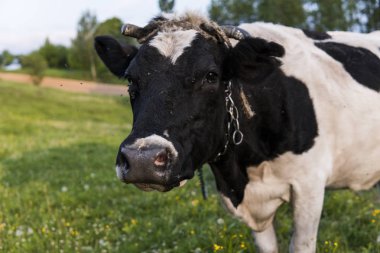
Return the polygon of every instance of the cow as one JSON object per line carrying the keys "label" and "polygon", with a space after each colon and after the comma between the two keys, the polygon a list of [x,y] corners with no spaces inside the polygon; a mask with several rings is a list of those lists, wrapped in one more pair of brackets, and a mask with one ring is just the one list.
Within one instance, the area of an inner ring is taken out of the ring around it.
{"label": "cow", "polygon": [[289,251],[301,253],[315,252],[318,228],[326,188],[349,188],[356,191],[370,188],[380,180],[380,34],[376,32],[365,34],[342,32],[315,32],[288,27],[277,24],[259,22],[235,26],[220,26],[206,17],[188,12],[183,14],[163,14],[153,18],[144,28],[129,24],[123,25],[122,34],[139,40],[140,48],[123,44],[108,36],[95,37],[95,47],[98,54],[110,71],[117,76],[128,80],[130,100],[133,112],[133,127],[128,137],[121,143],[116,160],[116,176],[123,182],[132,184],[144,191],[156,190],[164,192],[180,186],[193,177],[196,170],[208,162],[215,178],[217,189],[227,209],[246,223],[252,230],[258,252],[278,252],[273,221],[277,208],[286,202],[290,202],[293,208],[294,230]]}

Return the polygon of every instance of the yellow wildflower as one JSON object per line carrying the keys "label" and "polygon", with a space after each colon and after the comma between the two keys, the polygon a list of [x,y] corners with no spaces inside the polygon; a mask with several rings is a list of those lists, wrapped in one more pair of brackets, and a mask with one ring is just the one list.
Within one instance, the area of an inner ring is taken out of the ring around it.
{"label": "yellow wildflower", "polygon": [[48,229],[46,227],[42,227],[41,230],[42,234],[44,234],[48,233]]}
{"label": "yellow wildflower", "polygon": [[377,220],[373,219],[372,218],[371,223],[375,223],[376,221]]}
{"label": "yellow wildflower", "polygon": [[80,233],[78,231],[74,229],[70,229],[70,234],[74,237],[75,237]]}
{"label": "yellow wildflower", "polygon": [[0,226],[0,231],[1,233],[4,229],[6,225],[5,223],[1,223]]}
{"label": "yellow wildflower", "polygon": [[372,211],[372,216],[374,216],[374,217],[378,215],[379,213],[380,215],[380,209],[376,209]]}
{"label": "yellow wildflower", "polygon": [[137,220],[135,219],[131,219],[131,223],[132,225],[136,225],[137,224]]}
{"label": "yellow wildflower", "polygon": [[240,245],[241,250],[242,249],[246,249],[246,246],[244,242],[241,242]]}
{"label": "yellow wildflower", "polygon": [[193,200],[192,199],[191,204],[195,207],[199,204],[199,200],[197,199]]}
{"label": "yellow wildflower", "polygon": [[216,244],[213,245],[214,252],[218,251],[223,249],[223,246]]}

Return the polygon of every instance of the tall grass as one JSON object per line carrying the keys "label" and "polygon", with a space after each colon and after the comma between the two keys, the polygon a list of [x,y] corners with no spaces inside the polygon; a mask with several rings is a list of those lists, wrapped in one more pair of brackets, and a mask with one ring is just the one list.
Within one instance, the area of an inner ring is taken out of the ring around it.
{"label": "tall grass", "polygon": [[[193,179],[184,187],[164,194],[155,192],[144,193],[131,186],[121,184],[116,178],[113,166],[118,146],[131,129],[131,112],[127,98],[75,94],[0,81],[0,252],[126,252],[131,253],[152,252],[254,252],[254,243],[246,226],[228,215],[220,203],[211,174],[206,170],[206,185],[211,197],[206,201],[202,200],[198,179]],[[327,194],[319,235],[318,252],[380,252],[380,207],[376,190],[365,193],[356,194],[348,191],[331,192]],[[280,209],[275,221],[282,252],[286,252],[291,232],[290,207],[286,205]]]}

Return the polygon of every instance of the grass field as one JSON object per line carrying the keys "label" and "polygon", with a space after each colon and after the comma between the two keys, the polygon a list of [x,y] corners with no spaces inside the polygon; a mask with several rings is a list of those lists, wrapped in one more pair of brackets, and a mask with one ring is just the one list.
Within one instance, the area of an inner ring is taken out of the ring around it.
{"label": "grass field", "polygon": [[[184,187],[164,194],[155,192],[146,193],[119,182],[116,178],[113,166],[118,145],[131,129],[131,111],[126,97],[107,97],[75,94],[0,81],[0,252],[12,253],[17,252],[115,252],[136,253],[149,252],[153,253],[176,252],[254,252],[254,245],[247,227],[228,215],[221,205],[209,170],[205,169],[206,183],[210,195],[207,201],[202,200],[198,179],[194,179]],[[327,193],[319,234],[318,252],[347,252],[351,253],[380,252],[380,216],[379,191],[374,190],[364,193],[354,193],[347,191],[336,191]],[[290,208],[283,205],[275,220],[282,253],[287,251],[291,230]]]}

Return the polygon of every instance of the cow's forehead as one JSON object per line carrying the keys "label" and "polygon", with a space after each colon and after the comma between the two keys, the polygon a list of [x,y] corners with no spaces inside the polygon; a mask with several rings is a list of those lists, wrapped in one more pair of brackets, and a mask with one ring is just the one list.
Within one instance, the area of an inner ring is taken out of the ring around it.
{"label": "cow's forehead", "polygon": [[160,32],[150,41],[149,45],[157,48],[160,53],[164,56],[170,59],[173,64],[175,64],[177,59],[181,56],[186,48],[191,46],[192,41],[194,40],[198,32],[195,30],[192,29],[188,30],[182,30],[167,32]]}

